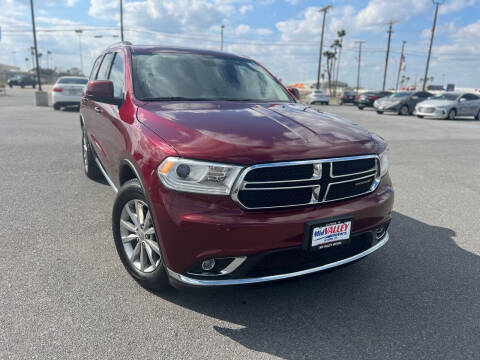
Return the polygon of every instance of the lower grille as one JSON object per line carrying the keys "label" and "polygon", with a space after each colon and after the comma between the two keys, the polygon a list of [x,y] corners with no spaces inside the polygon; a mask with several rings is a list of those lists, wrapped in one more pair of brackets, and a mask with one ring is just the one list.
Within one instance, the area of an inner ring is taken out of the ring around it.
{"label": "lower grille", "polygon": [[263,164],[255,165],[245,169],[235,184],[232,193],[232,199],[245,209],[265,209],[309,205],[339,200],[362,195],[374,191],[379,182],[379,161],[377,155],[363,155],[363,156],[303,161]]}
{"label": "lower grille", "polygon": [[430,107],[419,107],[419,111],[425,113],[432,113],[434,112],[434,108]]}

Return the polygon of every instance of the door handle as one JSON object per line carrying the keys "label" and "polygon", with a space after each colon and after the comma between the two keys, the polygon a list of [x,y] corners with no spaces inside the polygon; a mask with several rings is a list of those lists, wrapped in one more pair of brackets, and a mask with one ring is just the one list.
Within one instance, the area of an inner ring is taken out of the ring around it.
{"label": "door handle", "polygon": [[94,108],[95,112],[100,113],[104,111],[100,108],[101,107],[96,106]]}

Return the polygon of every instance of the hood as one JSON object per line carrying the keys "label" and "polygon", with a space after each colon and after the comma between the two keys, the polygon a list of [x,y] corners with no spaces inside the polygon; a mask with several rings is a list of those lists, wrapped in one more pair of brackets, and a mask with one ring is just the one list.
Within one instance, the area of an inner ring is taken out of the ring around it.
{"label": "hood", "polygon": [[440,100],[426,100],[418,104],[418,106],[431,106],[435,107],[448,106],[448,107],[453,105],[453,104],[457,102],[454,100],[449,100],[441,99],[443,100],[438,99]]}
{"label": "hood", "polygon": [[258,104],[231,102],[183,102],[155,103],[151,102],[139,107],[137,114],[138,120],[148,127],[175,149],[182,157],[248,165],[254,163],[347,156],[376,153],[379,144],[368,131],[358,125],[330,114],[319,112],[303,105],[291,104]]}

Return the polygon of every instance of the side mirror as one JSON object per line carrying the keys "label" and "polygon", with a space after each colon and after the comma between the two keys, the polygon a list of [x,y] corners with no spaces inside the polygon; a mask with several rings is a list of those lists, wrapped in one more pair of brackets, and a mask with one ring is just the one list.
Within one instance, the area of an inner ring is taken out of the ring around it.
{"label": "side mirror", "polygon": [[297,100],[300,99],[300,93],[298,89],[298,88],[293,87],[289,87],[288,90]]}
{"label": "side mirror", "polygon": [[121,105],[123,99],[114,98],[114,90],[113,83],[108,80],[97,80],[93,81],[88,81],[85,93],[87,98],[94,101],[115,105]]}
{"label": "side mirror", "polygon": [[461,98],[460,97],[459,102],[464,102],[467,100],[465,98]]}

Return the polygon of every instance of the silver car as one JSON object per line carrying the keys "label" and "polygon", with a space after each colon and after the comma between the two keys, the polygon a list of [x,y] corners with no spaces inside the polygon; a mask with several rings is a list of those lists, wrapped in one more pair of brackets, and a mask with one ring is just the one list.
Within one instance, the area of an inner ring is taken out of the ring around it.
{"label": "silver car", "polygon": [[458,116],[474,116],[478,121],[480,118],[480,97],[474,94],[468,93],[459,93],[448,92],[439,94],[432,97],[425,101],[418,103],[415,108],[414,115],[420,118],[427,117],[454,120]]}
{"label": "silver car", "polygon": [[308,104],[312,104],[310,105],[317,104],[321,104],[328,105],[329,103],[329,98],[327,94],[322,90],[313,90],[306,98],[307,105]]}

